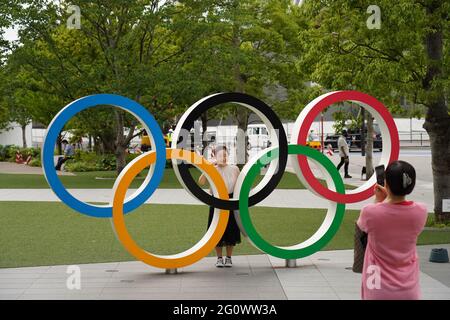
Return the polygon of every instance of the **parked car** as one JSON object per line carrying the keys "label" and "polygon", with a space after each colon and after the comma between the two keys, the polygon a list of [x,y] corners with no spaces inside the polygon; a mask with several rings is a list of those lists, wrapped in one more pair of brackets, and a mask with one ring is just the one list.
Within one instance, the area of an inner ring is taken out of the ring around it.
{"label": "parked car", "polygon": [[[349,146],[350,151],[359,150],[361,150],[361,134],[359,133],[349,133],[348,137],[347,138],[347,142]],[[339,136],[340,135],[327,135],[324,144],[326,146],[330,144],[332,147],[333,151],[338,150],[338,146],[337,143]],[[381,134],[375,134],[374,136],[373,145],[373,149],[376,150],[382,151],[382,139]]]}
{"label": "parked car", "polygon": [[317,150],[321,150],[321,142],[319,136],[315,134],[310,134],[309,138],[306,144],[306,146],[310,147]]}
{"label": "parked car", "polygon": [[270,143],[269,138],[269,134],[265,125],[255,124],[250,124],[247,129],[247,133],[248,139],[247,149],[249,150],[253,148],[258,149],[264,149],[268,147]]}
{"label": "parked car", "polygon": [[338,149],[337,143],[339,136],[340,135],[327,135],[324,141],[324,143],[325,147],[329,145],[331,145],[331,146],[333,150],[334,151]]}
{"label": "parked car", "polygon": [[[349,146],[350,150],[361,150],[361,135],[360,133],[357,133],[353,134],[348,135],[351,139],[351,143]],[[373,139],[373,150],[377,150],[382,151],[382,141],[381,134],[374,134]]]}

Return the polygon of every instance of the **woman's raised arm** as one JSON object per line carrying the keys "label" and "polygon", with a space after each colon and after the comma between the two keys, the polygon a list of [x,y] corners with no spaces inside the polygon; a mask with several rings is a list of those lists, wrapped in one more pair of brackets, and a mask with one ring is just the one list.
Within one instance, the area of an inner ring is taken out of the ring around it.
{"label": "woman's raised arm", "polygon": [[198,181],[198,182],[200,185],[204,185],[207,181],[207,180],[206,176],[202,173],[199,178]]}

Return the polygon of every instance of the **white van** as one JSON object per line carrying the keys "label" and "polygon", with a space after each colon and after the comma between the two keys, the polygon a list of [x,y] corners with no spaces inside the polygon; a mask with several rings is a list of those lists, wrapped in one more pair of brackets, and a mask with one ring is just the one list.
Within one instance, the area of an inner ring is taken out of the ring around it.
{"label": "white van", "polygon": [[254,149],[259,150],[261,150],[267,148],[269,144],[269,134],[267,129],[265,125],[263,124],[249,124],[247,128],[248,142],[247,149],[250,150]]}

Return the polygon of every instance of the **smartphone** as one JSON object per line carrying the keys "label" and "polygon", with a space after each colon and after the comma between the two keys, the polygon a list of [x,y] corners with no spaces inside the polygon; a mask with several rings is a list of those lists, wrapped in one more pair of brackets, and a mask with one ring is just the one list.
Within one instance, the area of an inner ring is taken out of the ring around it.
{"label": "smartphone", "polygon": [[377,179],[377,184],[384,186],[385,176],[385,167],[384,165],[380,165],[380,166],[375,167],[375,171]]}

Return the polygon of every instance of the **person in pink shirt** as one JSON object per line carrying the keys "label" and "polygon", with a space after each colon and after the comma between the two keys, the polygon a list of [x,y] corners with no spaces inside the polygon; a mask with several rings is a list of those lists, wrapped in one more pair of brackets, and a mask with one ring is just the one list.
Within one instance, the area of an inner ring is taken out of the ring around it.
{"label": "person in pink shirt", "polygon": [[419,280],[419,262],[416,247],[417,239],[426,223],[427,215],[427,209],[424,204],[406,200],[405,196],[411,193],[414,188],[416,176],[415,170],[409,163],[402,161],[394,161],[385,169],[385,187],[377,184],[375,188],[375,203],[367,205],[362,209],[357,223],[360,229],[367,233],[368,237],[363,266],[361,296],[363,300],[405,300],[420,299],[421,295]]}

